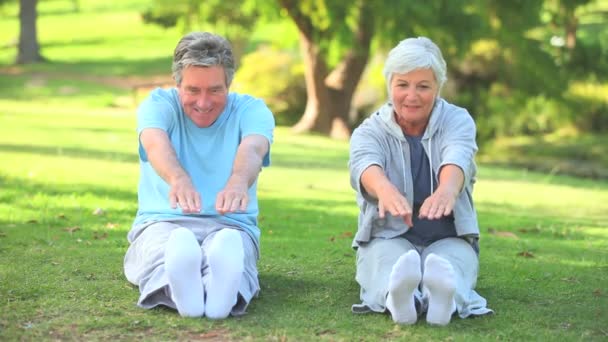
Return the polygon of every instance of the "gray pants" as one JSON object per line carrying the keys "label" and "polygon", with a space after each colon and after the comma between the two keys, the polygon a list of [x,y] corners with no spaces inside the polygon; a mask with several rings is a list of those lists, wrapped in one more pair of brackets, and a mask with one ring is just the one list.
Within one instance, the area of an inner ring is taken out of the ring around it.
{"label": "gray pants", "polygon": [[177,228],[182,227],[189,229],[193,232],[201,246],[203,254],[203,260],[201,266],[201,275],[204,280],[209,274],[209,270],[205,256],[206,247],[213,239],[216,233],[222,229],[236,229],[240,231],[243,244],[245,260],[243,276],[236,305],[232,308],[231,315],[236,316],[244,314],[247,306],[251,299],[258,294],[259,290],[258,272],[256,266],[258,255],[257,248],[252,239],[247,233],[239,228],[220,224],[213,220],[197,219],[188,218],[169,222],[155,222],[143,228],[137,227],[138,233],[130,245],[125,256],[124,263],[125,276],[130,282],[139,287],[140,295],[138,302],[139,306],[147,309],[162,305],[176,309],[176,305],[171,298],[171,294],[167,276],[164,269],[164,259],[166,243],[172,231]]}
{"label": "gray pants", "polygon": [[[368,243],[358,248],[357,253],[357,266],[356,279],[361,288],[360,294],[361,304],[353,305],[353,312],[360,313],[372,311],[377,312],[386,312],[386,298],[388,294],[388,280],[393,266],[400,256],[411,250],[417,250],[421,256],[421,267],[424,268],[424,261],[429,254],[433,253],[449,261],[455,272],[457,288],[455,294],[456,308],[460,317],[464,318],[473,315],[479,315],[493,312],[486,308],[486,301],[474,291],[478,273],[478,257],[472,246],[465,240],[458,238],[447,238],[439,240],[425,248],[413,245],[405,238],[398,237],[391,239],[374,238]],[[422,305],[422,310],[425,310],[429,299],[424,297],[419,288],[415,291],[415,295]]]}

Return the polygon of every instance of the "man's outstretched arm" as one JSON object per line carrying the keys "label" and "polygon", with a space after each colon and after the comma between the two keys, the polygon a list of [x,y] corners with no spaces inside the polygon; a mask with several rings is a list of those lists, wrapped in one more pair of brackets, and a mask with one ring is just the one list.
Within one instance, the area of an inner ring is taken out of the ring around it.
{"label": "man's outstretched arm", "polygon": [[231,174],[224,189],[218,193],[216,200],[216,209],[221,215],[230,212],[245,211],[249,202],[248,193],[248,189],[256,180],[261,170],[264,157],[269,152],[269,142],[265,136],[253,134],[245,137],[241,142],[238,148]]}
{"label": "man's outstretched arm", "polygon": [[201,197],[193,185],[189,175],[183,168],[178,161],[177,156],[167,134],[164,130],[156,128],[145,128],[140,135],[140,140],[143,147],[153,168],[163,180],[168,183],[170,187],[169,194],[169,200],[171,207],[175,209],[178,205],[182,209],[183,213],[198,213],[201,209]]}

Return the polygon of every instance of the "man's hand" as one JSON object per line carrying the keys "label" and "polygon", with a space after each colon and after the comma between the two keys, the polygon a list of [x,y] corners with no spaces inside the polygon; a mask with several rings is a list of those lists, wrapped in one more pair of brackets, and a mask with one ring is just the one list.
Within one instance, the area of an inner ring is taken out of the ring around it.
{"label": "man's hand", "polygon": [[216,200],[216,208],[217,212],[221,215],[232,212],[244,212],[247,208],[249,200],[247,189],[247,184],[231,184],[229,183],[223,190],[218,193]]}
{"label": "man's hand", "polygon": [[169,200],[171,208],[176,209],[178,205],[184,214],[190,214],[199,213],[201,209],[201,198],[199,193],[197,192],[188,176],[183,175],[173,180],[170,184],[169,196]]}

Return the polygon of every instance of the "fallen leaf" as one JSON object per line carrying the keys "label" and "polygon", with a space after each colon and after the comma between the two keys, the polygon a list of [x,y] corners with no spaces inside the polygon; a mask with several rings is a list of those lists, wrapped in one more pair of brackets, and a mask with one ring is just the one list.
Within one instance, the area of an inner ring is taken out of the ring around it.
{"label": "fallen leaf", "polygon": [[93,238],[96,240],[102,240],[107,238],[108,234],[109,233],[105,232],[101,235],[97,235],[99,234],[96,232],[94,232],[94,234]]}
{"label": "fallen leaf", "polygon": [[120,225],[118,224],[109,222],[106,224],[106,228],[111,229],[117,228]]}
{"label": "fallen leaf", "polygon": [[78,226],[72,226],[74,227],[70,227],[64,228],[64,231],[66,231],[70,233],[70,234],[74,234],[73,233],[80,230],[80,227]]}
{"label": "fallen leaf", "polygon": [[578,283],[580,281],[574,277],[569,277],[565,278],[561,278],[562,281],[570,282],[574,282]]}
{"label": "fallen leaf", "polygon": [[336,333],[336,331],[332,329],[325,329],[320,331],[319,331],[314,334],[317,336],[328,335],[332,335]]}
{"label": "fallen leaf", "polygon": [[345,238],[351,238],[353,235],[354,234],[350,231],[347,231],[343,232],[340,236],[340,237]]}
{"label": "fallen leaf", "polygon": [[511,238],[515,239],[519,239],[519,237],[515,234],[511,232],[505,231],[498,231],[494,229],[491,228],[487,230],[490,234],[495,235],[501,237]]}
{"label": "fallen leaf", "polygon": [[96,208],[92,213],[93,215],[102,216],[100,215],[105,215],[106,211],[104,209],[100,208]]}
{"label": "fallen leaf", "polygon": [[528,258],[533,258],[534,256],[532,252],[526,251],[524,251],[519,253],[516,255]]}
{"label": "fallen leaf", "polygon": [[540,231],[541,230],[537,227],[533,227],[535,228],[522,228],[518,229],[519,232],[524,233],[539,233]]}

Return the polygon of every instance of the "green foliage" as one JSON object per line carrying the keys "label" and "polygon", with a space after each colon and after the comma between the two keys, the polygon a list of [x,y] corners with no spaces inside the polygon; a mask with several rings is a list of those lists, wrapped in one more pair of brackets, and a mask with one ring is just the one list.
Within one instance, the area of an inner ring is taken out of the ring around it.
{"label": "green foliage", "polygon": [[286,125],[293,124],[305,108],[306,97],[301,95],[306,93],[304,81],[304,71],[303,66],[297,54],[281,51],[268,46],[260,46],[257,50],[246,55],[241,61],[241,65],[236,74],[232,90],[253,95],[264,99],[274,114],[278,124]]}
{"label": "green foliage", "polygon": [[[575,126],[583,130],[606,131],[606,97],[592,91],[584,99],[572,92],[573,84],[580,88],[580,80],[590,87],[603,88],[605,80],[604,71],[607,65],[602,43],[596,37],[608,34],[607,25],[602,28],[586,23],[590,9],[601,5],[608,6],[607,1],[518,1],[514,2],[490,2],[490,25],[487,37],[474,43],[464,59],[451,68],[456,86],[449,95],[472,112],[478,122],[480,142],[484,143],[494,137],[504,135],[541,134],[557,130],[562,127]],[[579,20],[580,24],[576,32],[577,44],[570,52],[558,44],[568,31],[565,25]],[[594,16],[596,24],[601,17]]]}
{"label": "green foliage", "polygon": [[149,23],[156,24],[162,27],[166,28],[175,27],[177,24],[181,14],[180,13],[167,11],[160,13],[150,8],[143,12],[142,13],[142,18],[145,23]]}
{"label": "green foliage", "polygon": [[196,29],[211,30],[207,27],[211,25],[216,33],[220,34],[232,41],[238,41],[243,40],[255,25],[258,15],[254,0],[247,1],[225,0],[211,0],[207,1],[189,0],[154,0],[142,14],[143,18],[147,22],[159,25],[163,27],[172,27],[179,26],[183,34]]}
{"label": "green foliage", "polygon": [[564,95],[569,107],[573,111],[569,117],[571,122],[582,131],[591,132],[605,132],[608,125],[608,97],[605,95],[608,94],[608,84],[595,81],[592,78],[585,81],[577,81],[571,82],[568,92]]}
{"label": "green foliage", "polygon": [[547,134],[531,136],[506,137],[494,139],[486,144],[482,149],[478,159],[484,163],[491,163],[496,165],[518,167],[545,172],[549,175],[566,174],[599,179],[608,179],[608,157],[603,146],[608,146],[608,138],[602,135],[580,134],[571,129],[561,129],[556,132]]}

